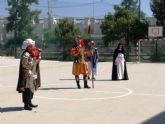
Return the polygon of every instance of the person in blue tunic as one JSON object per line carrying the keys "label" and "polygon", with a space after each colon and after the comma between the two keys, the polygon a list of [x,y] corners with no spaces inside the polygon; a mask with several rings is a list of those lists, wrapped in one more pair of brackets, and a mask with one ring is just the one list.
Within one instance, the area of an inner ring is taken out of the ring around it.
{"label": "person in blue tunic", "polygon": [[89,42],[89,50],[91,53],[91,55],[86,58],[88,63],[88,79],[92,78],[93,79],[95,80],[96,78],[97,72],[97,68],[98,60],[99,56],[97,48],[95,47],[95,43],[96,42],[93,41]]}

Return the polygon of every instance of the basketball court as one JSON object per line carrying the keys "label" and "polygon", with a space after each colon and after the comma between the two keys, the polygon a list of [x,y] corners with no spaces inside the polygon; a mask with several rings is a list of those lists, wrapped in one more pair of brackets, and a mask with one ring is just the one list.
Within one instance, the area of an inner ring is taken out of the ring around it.
{"label": "basketball court", "polygon": [[[130,79],[127,81],[112,81],[111,78],[112,62],[100,62],[98,65],[98,75],[96,81],[94,81],[95,87],[90,89],[84,89],[83,84],[82,75],[80,83],[82,88],[78,90],[75,82],[74,77],[71,73],[72,67],[72,62],[68,62],[48,61],[42,60],[40,65],[41,71],[41,75],[42,85],[40,89],[35,94],[33,101],[34,104],[38,104],[40,106],[30,111],[23,110],[23,104],[21,100],[21,94],[16,93],[16,88],[18,75],[19,59],[10,58],[4,57],[0,57],[0,124],[27,124],[31,123],[46,124],[111,124],[165,124],[165,63],[127,63],[128,74]],[[92,87],[92,83],[89,79],[88,84]]]}

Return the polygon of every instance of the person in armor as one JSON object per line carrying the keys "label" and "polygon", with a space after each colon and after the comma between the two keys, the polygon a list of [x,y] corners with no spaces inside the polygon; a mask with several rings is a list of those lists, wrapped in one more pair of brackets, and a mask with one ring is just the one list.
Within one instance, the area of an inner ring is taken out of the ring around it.
{"label": "person in armor", "polygon": [[24,105],[24,109],[27,110],[32,110],[33,107],[38,107],[38,105],[34,105],[31,100],[33,99],[33,95],[35,90],[36,90],[41,86],[40,77],[40,69],[39,65],[40,57],[40,51],[35,45],[35,41],[34,41],[31,39],[27,39],[23,42],[22,46],[22,50],[19,69],[19,74],[17,88],[16,90],[20,93],[22,93],[22,97]]}
{"label": "person in armor", "polygon": [[85,51],[84,46],[84,42],[82,38],[80,37],[76,37],[75,42],[75,43],[71,49],[71,54],[72,54],[74,58],[73,63],[72,73],[75,77],[76,83],[77,83],[77,87],[80,89],[81,88],[80,83],[79,75],[82,74],[83,76],[84,84],[84,88],[90,88],[87,83],[88,79],[88,67],[87,63],[85,59],[86,56],[90,56],[87,54],[91,54],[89,52]]}

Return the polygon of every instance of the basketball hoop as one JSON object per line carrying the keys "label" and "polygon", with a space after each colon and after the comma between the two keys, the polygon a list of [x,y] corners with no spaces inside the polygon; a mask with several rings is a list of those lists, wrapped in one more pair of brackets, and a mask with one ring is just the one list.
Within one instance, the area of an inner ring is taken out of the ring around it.
{"label": "basketball hoop", "polygon": [[162,37],[163,35],[163,27],[161,26],[151,26],[153,27],[149,27],[148,30],[148,36],[149,38],[153,38]]}

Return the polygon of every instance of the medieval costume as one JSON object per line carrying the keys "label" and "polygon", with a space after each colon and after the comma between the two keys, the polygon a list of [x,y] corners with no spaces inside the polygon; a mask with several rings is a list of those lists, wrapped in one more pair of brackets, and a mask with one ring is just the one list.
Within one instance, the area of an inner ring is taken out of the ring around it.
{"label": "medieval costume", "polygon": [[86,55],[87,57],[88,52],[84,50],[84,44],[82,40],[81,38],[81,40],[78,38],[76,38],[76,42],[75,43],[71,49],[71,53],[74,57],[73,63],[72,74],[75,75],[75,79],[77,84],[77,86],[80,90],[81,86],[80,85],[79,75],[82,74],[83,76],[84,84],[84,88],[90,88],[87,83],[88,71],[88,66],[86,61],[85,60]]}
{"label": "medieval costume", "polygon": [[87,49],[91,52],[91,55],[87,57],[86,58],[86,59],[88,63],[88,78],[89,80],[91,75],[92,75],[92,79],[97,79],[95,77],[97,74],[97,70],[98,56],[98,51],[96,47],[94,47],[94,41],[90,41],[92,42],[89,42],[89,47],[91,48]]}
{"label": "medieval costume", "polygon": [[19,74],[17,88],[16,90],[20,93],[22,93],[22,97],[24,105],[24,109],[27,110],[32,110],[32,107],[36,107],[39,105],[33,105],[31,100],[33,99],[33,95],[35,90],[36,90],[41,86],[40,77],[40,72],[39,61],[40,57],[39,52],[40,52],[38,48],[35,47],[35,42],[31,39],[27,39],[23,42],[22,49],[21,57],[20,61]]}
{"label": "medieval costume", "polygon": [[126,63],[126,57],[123,45],[122,43],[119,43],[117,48],[115,50],[113,56],[113,60],[112,75],[112,80],[128,80],[128,77]]}

